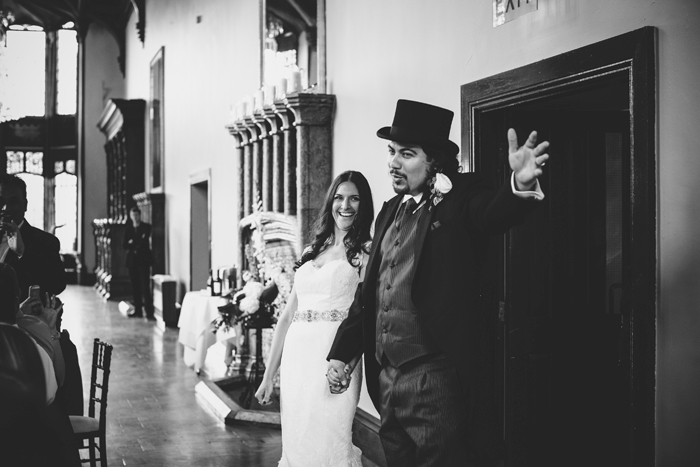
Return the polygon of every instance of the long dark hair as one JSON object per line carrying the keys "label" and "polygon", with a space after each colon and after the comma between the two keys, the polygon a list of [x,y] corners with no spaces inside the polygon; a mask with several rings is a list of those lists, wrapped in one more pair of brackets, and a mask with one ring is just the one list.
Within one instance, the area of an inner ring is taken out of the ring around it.
{"label": "long dark hair", "polygon": [[351,265],[358,266],[358,256],[361,251],[369,254],[368,243],[371,239],[370,231],[374,216],[373,201],[369,184],[365,177],[358,171],[346,171],[337,176],[327,191],[321,212],[316,220],[314,238],[309,246],[304,251],[300,259],[296,264],[297,268],[306,262],[316,258],[324,249],[328,243],[334,240],[335,230],[335,222],[332,211],[333,207],[333,200],[338,188],[342,183],[351,182],[357,187],[360,199],[360,205],[352,225],[344,239],[347,259]]}
{"label": "long dark hair", "polygon": [[460,163],[456,156],[457,154],[445,149],[430,146],[429,144],[421,146],[428,158],[428,161],[430,165],[430,174],[432,177],[435,173],[440,172],[448,176],[451,176],[461,172],[461,168]]}

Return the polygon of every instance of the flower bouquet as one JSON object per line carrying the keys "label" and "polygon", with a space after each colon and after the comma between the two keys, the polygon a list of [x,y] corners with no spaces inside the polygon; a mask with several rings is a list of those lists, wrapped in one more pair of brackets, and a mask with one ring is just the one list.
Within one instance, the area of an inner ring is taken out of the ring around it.
{"label": "flower bouquet", "polygon": [[244,274],[248,279],[244,286],[236,292],[231,292],[228,296],[231,300],[225,304],[218,307],[219,315],[213,322],[213,332],[217,332],[221,327],[226,332],[233,326],[239,323],[248,328],[267,328],[276,323],[273,303],[279,293],[275,282],[271,280],[266,287],[250,275]]}

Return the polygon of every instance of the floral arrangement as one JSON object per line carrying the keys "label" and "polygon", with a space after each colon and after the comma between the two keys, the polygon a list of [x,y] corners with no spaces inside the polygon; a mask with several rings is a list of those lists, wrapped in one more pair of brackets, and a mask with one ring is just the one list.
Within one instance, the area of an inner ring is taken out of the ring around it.
{"label": "floral arrangement", "polygon": [[[252,314],[258,311],[260,307],[260,297],[264,289],[264,285],[255,280],[248,280],[242,289],[237,292],[233,297],[234,302],[237,302],[239,308],[243,314]],[[235,300],[240,297],[240,301]]]}
{"label": "floral arrangement", "polygon": [[216,333],[221,327],[225,333],[233,326],[240,323],[247,327],[269,327],[276,322],[273,303],[278,295],[277,285],[272,281],[266,286],[254,278],[251,273],[247,271],[243,273],[244,286],[235,292],[230,293],[230,302],[218,307],[219,315],[213,322],[212,332]]}
{"label": "floral arrangement", "polygon": [[223,327],[225,332],[232,326],[240,323],[247,327],[271,327],[276,321],[277,316],[284,308],[292,288],[295,257],[293,249],[288,245],[277,246],[264,243],[265,225],[262,218],[262,213],[259,212],[252,216],[253,221],[249,239],[244,248],[244,253],[247,265],[247,269],[241,273],[241,279],[244,285],[226,296],[231,300],[226,305],[219,307],[219,317],[213,322],[214,332]]}
{"label": "floral arrangement", "polygon": [[220,329],[227,334],[235,323],[236,317],[240,312],[232,302],[229,302],[224,305],[217,307],[219,315],[212,323],[212,331],[215,335]]}
{"label": "floral arrangement", "polygon": [[452,187],[452,182],[447,176],[442,173],[437,173],[430,182],[430,188],[431,192],[429,210],[432,210],[433,207],[438,205],[442,201],[444,196],[451,191]]}

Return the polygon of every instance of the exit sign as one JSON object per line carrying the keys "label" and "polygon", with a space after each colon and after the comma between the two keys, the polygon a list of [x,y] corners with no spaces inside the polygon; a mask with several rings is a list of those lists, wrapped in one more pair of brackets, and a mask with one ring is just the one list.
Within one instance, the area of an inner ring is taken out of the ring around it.
{"label": "exit sign", "polygon": [[496,27],[513,20],[523,15],[538,9],[538,0],[493,0],[493,27]]}

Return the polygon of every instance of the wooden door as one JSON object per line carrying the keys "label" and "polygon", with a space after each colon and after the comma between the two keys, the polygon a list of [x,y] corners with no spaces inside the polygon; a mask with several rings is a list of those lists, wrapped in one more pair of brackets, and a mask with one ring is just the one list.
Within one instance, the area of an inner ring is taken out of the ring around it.
{"label": "wooden door", "polygon": [[548,198],[527,222],[493,244],[496,271],[483,296],[494,317],[501,317],[496,342],[494,393],[502,400],[500,413],[509,466],[545,465],[654,466],[655,437],[655,351],[657,299],[656,124],[656,57],[657,31],[649,26],[461,86],[462,99],[462,148],[464,165],[502,184],[509,174],[505,133],[509,125],[517,127],[522,142],[530,130],[537,129],[542,138],[552,141],[551,156],[541,183]]}
{"label": "wooden door", "polygon": [[[629,384],[629,338],[624,318],[626,304],[624,297],[628,248],[629,218],[629,115],[625,111],[591,112],[530,110],[522,107],[504,112],[503,125],[514,126],[523,140],[532,129],[537,129],[541,139],[551,142],[551,158],[540,182],[547,198],[524,224],[511,230],[504,241],[502,277],[504,302],[502,306],[504,425],[508,466],[573,465],[622,466],[630,464],[626,454],[629,446],[626,388]],[[501,146],[506,129],[497,124],[495,133]]]}

